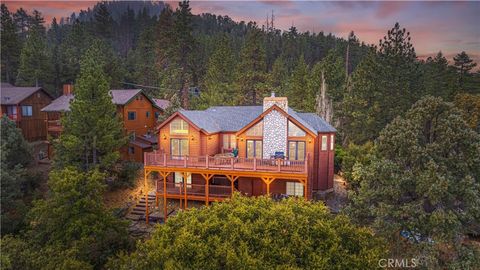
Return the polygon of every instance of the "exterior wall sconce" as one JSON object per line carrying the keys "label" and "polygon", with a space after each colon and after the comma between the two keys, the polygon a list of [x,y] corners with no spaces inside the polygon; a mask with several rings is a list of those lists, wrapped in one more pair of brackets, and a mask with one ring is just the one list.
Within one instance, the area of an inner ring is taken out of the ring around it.
{"label": "exterior wall sconce", "polygon": [[163,134],[163,140],[167,140],[167,138],[165,134]]}
{"label": "exterior wall sconce", "polygon": [[242,138],[241,136],[240,141],[242,141],[243,143],[244,139],[243,136]]}
{"label": "exterior wall sconce", "polygon": [[310,138],[308,141],[311,145],[312,141]]}
{"label": "exterior wall sconce", "polygon": [[208,136],[208,140],[212,140],[212,136]]}
{"label": "exterior wall sconce", "polygon": [[195,137],[193,135],[192,134],[191,139],[193,142]]}

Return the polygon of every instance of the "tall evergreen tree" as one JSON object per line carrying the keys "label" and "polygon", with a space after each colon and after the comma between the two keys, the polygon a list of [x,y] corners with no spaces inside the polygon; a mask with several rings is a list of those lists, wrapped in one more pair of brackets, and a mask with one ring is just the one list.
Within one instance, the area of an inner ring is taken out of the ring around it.
{"label": "tall evergreen tree", "polygon": [[309,69],[302,54],[302,56],[300,56],[289,80],[288,85],[288,89],[289,105],[298,110],[303,111],[313,111],[314,107],[314,102],[315,98],[314,95],[307,86],[308,81],[309,77]]}
{"label": "tall evergreen tree", "polygon": [[463,90],[465,86],[465,82],[470,73],[470,71],[478,64],[474,62],[473,61],[464,50],[462,52],[458,54],[453,58],[454,62],[454,65],[458,73],[458,84],[459,88]]}
{"label": "tall evergreen tree", "polygon": [[268,74],[267,80],[268,88],[275,92],[279,96],[287,96],[288,80],[288,76],[289,74],[285,62],[282,57],[278,57],[274,62],[271,70]]}
{"label": "tall evergreen tree", "polygon": [[53,92],[52,79],[52,74],[51,57],[47,46],[45,32],[40,28],[32,27],[20,55],[20,64],[17,76],[16,84],[20,86],[42,86],[49,91]]}
{"label": "tall evergreen tree", "polygon": [[108,9],[106,2],[102,2],[97,5],[94,16],[94,32],[97,37],[105,40],[110,41],[112,37],[112,30],[114,22]]}
{"label": "tall evergreen tree", "polygon": [[446,100],[452,100],[458,90],[455,81],[456,77],[453,69],[448,65],[448,61],[440,51],[435,57],[428,57],[423,67],[424,73],[423,79],[423,83],[425,90],[425,94],[435,96],[439,96]]}
{"label": "tall evergreen tree", "polygon": [[12,15],[8,9],[5,4],[1,3],[1,17],[0,34],[2,38],[1,47],[1,79],[6,82],[13,83],[15,82],[18,67],[21,48],[21,43],[17,35],[17,31],[15,23]]}
{"label": "tall evergreen tree", "polygon": [[103,45],[98,40],[89,48],[82,59],[80,74],[76,82],[75,93],[75,98],[70,107],[70,111],[63,119],[62,123],[64,130],[56,146],[55,163],[57,167],[64,167],[70,165],[75,166],[82,170],[89,170],[98,167],[102,170],[107,170],[119,159],[119,149],[126,143],[122,129],[121,123],[116,114],[116,108],[109,93],[110,88],[109,79],[104,72],[104,68],[106,64],[100,48]]}
{"label": "tall evergreen tree", "polygon": [[204,84],[205,87],[201,94],[201,106],[205,108],[216,105],[230,105],[234,102],[232,97],[236,94],[232,91],[233,87],[234,73],[232,72],[235,66],[235,62],[229,39],[226,35],[222,35],[218,42],[218,46],[211,56],[208,63]]}
{"label": "tall evergreen tree", "polygon": [[192,15],[190,6],[188,0],[181,1],[175,13],[175,22],[174,26],[175,34],[175,43],[178,63],[180,70],[179,78],[181,87],[182,106],[187,109],[189,105],[189,89],[190,87],[189,82],[195,85],[199,82],[194,76],[194,70],[192,70],[192,62],[193,58],[192,55],[195,45],[195,41],[192,34]]}
{"label": "tall evergreen tree", "polygon": [[245,43],[240,53],[241,57],[236,69],[235,87],[237,92],[238,104],[251,104],[255,105],[263,96],[266,91],[265,87],[266,77],[266,57],[261,31],[255,26],[248,30]]}
{"label": "tall evergreen tree", "polygon": [[27,33],[31,25],[32,18],[31,17],[23,8],[19,8],[13,15],[14,21],[16,25],[16,29],[18,30],[19,37],[22,42],[26,41]]}

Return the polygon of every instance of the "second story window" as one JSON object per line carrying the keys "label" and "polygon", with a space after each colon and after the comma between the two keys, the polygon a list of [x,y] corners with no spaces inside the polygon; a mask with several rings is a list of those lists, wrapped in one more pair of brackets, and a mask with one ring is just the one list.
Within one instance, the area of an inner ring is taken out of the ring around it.
{"label": "second story window", "polygon": [[133,112],[129,111],[128,114],[128,120],[135,120],[136,118],[136,112]]}
{"label": "second story window", "polygon": [[7,116],[11,119],[15,119],[13,120],[17,119],[17,107],[15,106],[7,106]]}
{"label": "second story window", "polygon": [[224,134],[222,140],[223,138],[223,149],[232,149],[236,148],[236,136],[234,135],[228,134]]}
{"label": "second story window", "polygon": [[149,118],[150,116],[150,112],[148,110],[146,113],[146,118]]}
{"label": "second story window", "polygon": [[20,107],[22,108],[22,116],[32,116],[33,114],[32,106],[24,106]]}
{"label": "second story window", "polygon": [[330,150],[334,150],[334,135],[331,135],[330,138]]}
{"label": "second story window", "polygon": [[187,122],[182,119],[174,119],[170,124],[170,133],[173,134],[188,134],[188,126]]}
{"label": "second story window", "polygon": [[246,135],[249,136],[263,136],[263,120],[252,127],[248,130],[247,129]]}
{"label": "second story window", "polygon": [[305,142],[303,141],[289,141],[288,144],[288,156],[289,160],[305,160]]}
{"label": "second story window", "polygon": [[247,158],[262,158],[263,146],[263,142],[260,140],[247,140],[247,148],[246,150]]}
{"label": "second story window", "polygon": [[302,137],[306,136],[306,133],[296,125],[290,121],[288,123],[288,136],[293,137]]}
{"label": "second story window", "polygon": [[160,115],[160,112],[156,112],[154,113],[155,119],[158,119]]}

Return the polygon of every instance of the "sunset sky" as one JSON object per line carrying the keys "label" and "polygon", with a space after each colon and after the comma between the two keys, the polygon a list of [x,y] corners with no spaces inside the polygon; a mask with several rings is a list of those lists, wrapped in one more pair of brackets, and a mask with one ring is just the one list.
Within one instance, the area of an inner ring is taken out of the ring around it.
{"label": "sunset sky", "polygon": [[[449,58],[463,50],[480,63],[480,2],[344,2],[276,1],[191,1],[192,10],[193,14],[206,13],[213,13],[219,15],[227,15],[236,20],[257,21],[260,25],[264,24],[267,14],[275,13],[275,27],[286,30],[293,24],[301,31],[309,31],[331,33],[345,38],[352,29],[361,41],[376,44],[397,21],[411,33],[413,43],[420,58],[442,51]],[[30,11],[36,9],[42,12],[48,22],[54,17],[60,18],[68,16],[73,12],[93,6],[95,2],[90,1],[3,1],[12,10],[22,7]],[[177,7],[177,1],[169,2],[173,8]]]}

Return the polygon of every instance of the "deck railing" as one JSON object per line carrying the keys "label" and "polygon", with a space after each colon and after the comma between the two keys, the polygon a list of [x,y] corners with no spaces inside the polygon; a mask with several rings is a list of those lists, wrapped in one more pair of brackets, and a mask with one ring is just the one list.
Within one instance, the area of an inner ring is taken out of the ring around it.
{"label": "deck railing", "polygon": [[173,167],[196,168],[206,169],[229,170],[252,171],[280,172],[291,173],[307,173],[308,169],[308,155],[304,161],[296,160],[274,159],[242,158],[243,157],[224,157],[202,156],[173,156],[158,152],[145,153],[145,166]]}
{"label": "deck railing", "polygon": [[[166,193],[170,195],[177,195],[182,196],[186,195],[190,196],[207,197],[206,186],[203,184],[186,184],[186,189],[183,183],[178,183],[166,182]],[[214,198],[226,198],[230,197],[232,193],[232,189],[230,186],[216,185],[209,184],[208,189],[208,196]],[[164,193],[164,189],[163,182],[159,180],[157,187],[157,193]]]}
{"label": "deck railing", "polygon": [[48,120],[46,121],[47,125],[47,129],[48,131],[61,132],[63,129],[63,127],[60,120]]}

